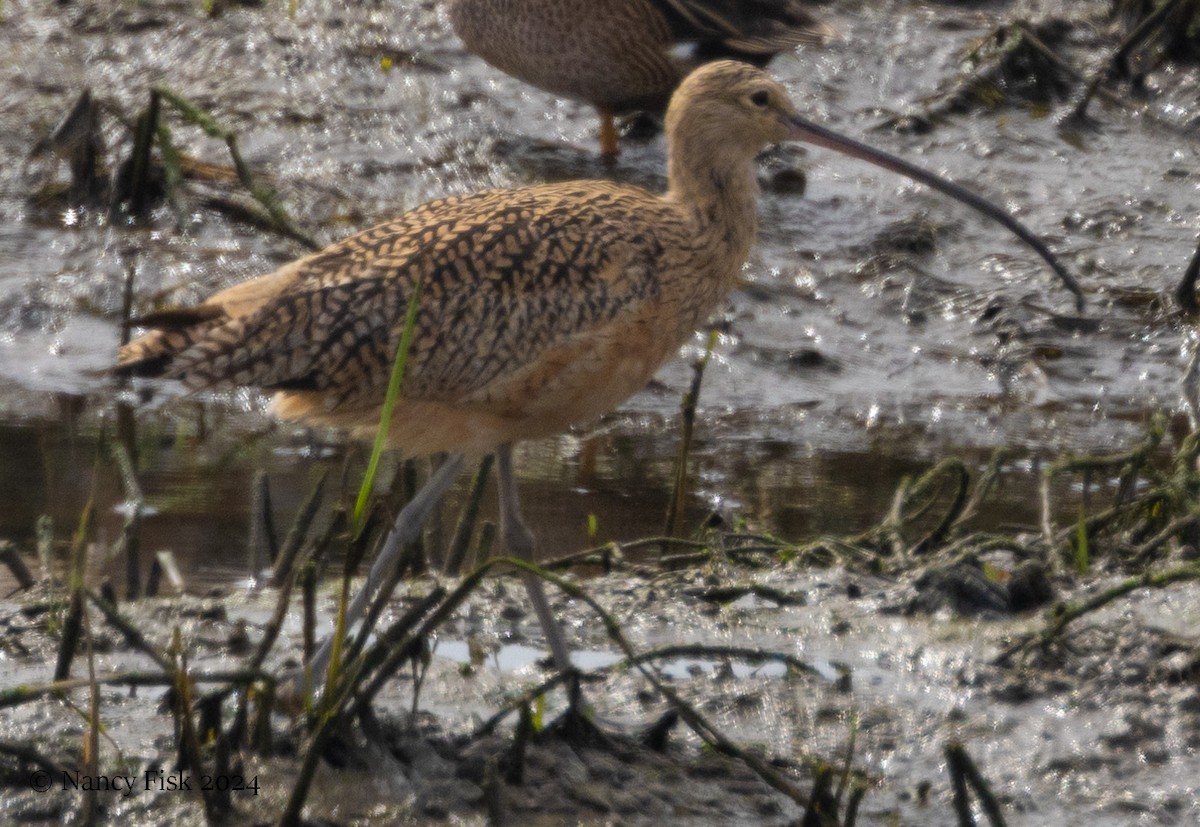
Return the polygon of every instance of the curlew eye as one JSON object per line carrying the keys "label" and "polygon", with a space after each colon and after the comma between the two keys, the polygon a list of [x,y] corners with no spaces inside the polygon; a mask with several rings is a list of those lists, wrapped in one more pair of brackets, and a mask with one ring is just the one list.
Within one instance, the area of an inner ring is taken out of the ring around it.
{"label": "curlew eye", "polygon": [[769,102],[769,93],[763,89],[750,95],[750,100],[756,107],[766,107]]}

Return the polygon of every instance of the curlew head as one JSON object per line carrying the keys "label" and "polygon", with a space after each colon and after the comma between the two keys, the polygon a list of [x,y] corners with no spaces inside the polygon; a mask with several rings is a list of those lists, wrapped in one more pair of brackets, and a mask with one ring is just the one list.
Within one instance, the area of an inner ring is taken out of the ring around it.
{"label": "curlew head", "polygon": [[1081,288],[1038,237],[1001,208],[977,194],[898,157],[829,130],[803,117],[783,86],[759,68],[735,61],[717,61],[700,67],[686,78],[672,97],[666,119],[666,131],[670,148],[672,177],[689,175],[683,169],[689,164],[704,163],[713,168],[747,162],[766,146],[789,141],[798,141],[828,148],[916,180],[964,203],[1006,227],[1045,260],[1075,297],[1078,309],[1084,308]]}
{"label": "curlew head", "polygon": [[731,150],[750,159],[766,146],[789,140],[791,119],[799,115],[785,88],[762,70],[743,62],[724,60],[705,64],[687,76],[671,98],[666,117],[666,130],[669,142],[706,143],[707,153]]}

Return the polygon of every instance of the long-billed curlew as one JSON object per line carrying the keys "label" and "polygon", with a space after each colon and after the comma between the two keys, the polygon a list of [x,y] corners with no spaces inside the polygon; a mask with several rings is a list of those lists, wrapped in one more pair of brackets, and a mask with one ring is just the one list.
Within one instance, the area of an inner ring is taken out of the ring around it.
{"label": "long-billed curlew", "polygon": [[469,50],[504,72],[558,96],[591,104],[601,114],[600,140],[602,156],[615,156],[618,147],[613,115],[640,110],[662,112],[682,79],[699,64],[727,57],[763,66],[780,52],[827,39],[833,31],[810,15],[799,0],[449,0],[448,11],[452,26]]}
{"label": "long-billed curlew", "polygon": [[[535,540],[522,520],[512,468],[513,443],[551,434],[609,411],[645,385],[655,371],[723,301],[755,239],[758,189],[753,159],[764,146],[791,139],[830,147],[921,180],[999,220],[1037,248],[1078,295],[1078,287],[1030,232],[989,202],[907,163],[836,135],[800,117],[782,86],[748,64],[722,60],[700,68],[680,85],[666,116],[670,188],[663,195],[599,180],[486,191],[434,201],[277,270],[217,293],[198,306],[158,314],[147,322],[160,328],[121,348],[117,373],[178,379],[194,390],[242,384],[275,392],[273,411],[282,418],[364,431],[375,429],[410,298],[419,282],[422,288],[403,389],[390,426],[389,443],[409,456],[445,451],[452,455],[401,513],[347,616],[352,624],[463,467],[465,456],[497,452],[503,538],[516,557],[532,559]],[[559,668],[569,667],[568,651],[537,579],[527,574],[525,583]],[[315,658],[315,669],[323,669],[330,650],[328,641]]]}

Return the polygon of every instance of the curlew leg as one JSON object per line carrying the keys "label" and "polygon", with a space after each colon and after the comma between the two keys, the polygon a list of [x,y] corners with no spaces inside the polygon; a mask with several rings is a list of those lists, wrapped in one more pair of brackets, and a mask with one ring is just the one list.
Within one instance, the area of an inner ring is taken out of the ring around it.
{"label": "curlew leg", "polygon": [[600,143],[600,152],[603,159],[611,161],[615,159],[618,153],[618,137],[613,114],[607,110],[599,109],[600,125],[599,139]]}
{"label": "curlew leg", "polygon": [[[416,539],[435,508],[462,471],[465,458],[460,453],[449,456],[398,515],[384,544],[367,577],[367,581],[347,608],[346,629],[350,628],[362,617],[367,605],[397,562],[404,548]],[[322,643],[310,662],[311,672],[315,679],[327,669],[333,645],[333,636],[329,635]]]}
{"label": "curlew leg", "polygon": [[[535,547],[535,538],[522,519],[512,463],[512,444],[506,444],[497,449],[497,465],[499,484],[502,535],[509,550],[518,559],[532,561]],[[557,669],[566,672],[573,669],[562,630],[554,617],[545,593],[543,581],[532,573],[523,571],[521,576],[543,630]]]}

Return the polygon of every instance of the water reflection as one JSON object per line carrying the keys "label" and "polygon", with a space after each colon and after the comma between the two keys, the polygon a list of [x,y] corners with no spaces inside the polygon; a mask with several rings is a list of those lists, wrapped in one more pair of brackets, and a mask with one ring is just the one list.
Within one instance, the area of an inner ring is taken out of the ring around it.
{"label": "water reflection", "polygon": [[[334,498],[348,503],[364,469],[365,449],[332,433],[279,426],[264,416],[259,405],[239,405],[228,399],[213,401],[178,400],[138,413],[132,441],[145,508],[140,537],[143,572],[156,551],[173,550],[190,592],[242,581],[249,575],[248,549],[257,472],[267,474],[274,531],[281,539],[320,475],[328,472]],[[911,428],[876,429],[866,444],[855,448],[813,447],[799,441],[734,439],[737,425],[717,418],[700,422],[684,522],[688,531],[696,531],[711,513],[793,540],[860,531],[876,524],[888,508],[899,480],[926,471],[932,460],[917,449]],[[556,556],[613,541],[627,541],[661,534],[670,492],[677,436],[670,417],[616,415],[590,436],[569,435],[523,446],[517,458],[526,514],[545,556]],[[95,579],[109,577],[120,591],[124,565],[106,553],[120,533],[128,508],[121,480],[105,446],[116,437],[115,418],[89,406],[83,398],[63,396],[55,414],[0,423],[0,536],[32,551],[39,517],[49,516],[60,553],[65,550],[93,490],[96,505],[91,564]],[[1009,463],[1008,484],[980,521],[980,527],[1035,522],[1033,487],[1037,465],[1026,460]],[[450,537],[469,482],[467,474],[449,497],[434,537]],[[983,468],[991,451],[977,447],[957,451],[970,468]],[[480,519],[497,521],[494,489],[488,486]],[[331,499],[327,499],[311,532],[318,535],[329,521]],[[428,552],[436,564],[443,548],[434,544]],[[380,482],[386,484],[396,465],[392,461]]]}

